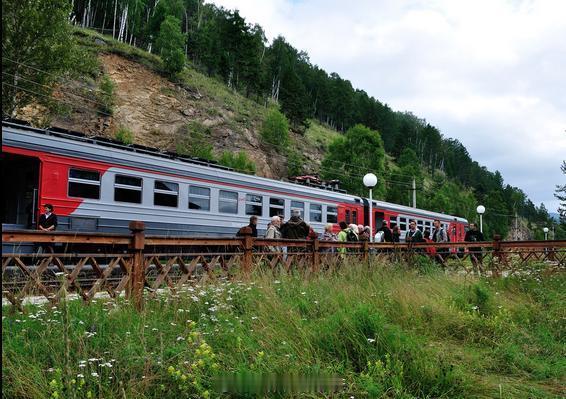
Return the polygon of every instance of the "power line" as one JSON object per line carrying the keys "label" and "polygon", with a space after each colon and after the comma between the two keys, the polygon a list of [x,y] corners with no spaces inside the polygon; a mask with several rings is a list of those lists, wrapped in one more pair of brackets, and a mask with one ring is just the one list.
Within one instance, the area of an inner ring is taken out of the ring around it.
{"label": "power line", "polygon": [[[59,76],[49,72],[33,66],[31,66],[22,62],[16,61],[7,57],[3,58],[11,62],[55,77],[59,77]],[[107,105],[86,97],[84,97],[78,94],[70,92],[69,94],[101,106],[106,107]],[[328,159],[324,162],[330,162],[342,166],[349,166],[356,169],[359,165],[352,164],[345,162],[334,160],[328,160]],[[25,80],[25,81],[48,88],[51,88],[44,84],[34,81],[25,78],[17,77],[19,79]],[[392,174],[399,176],[404,176],[413,178],[416,177],[412,175],[402,174],[398,172],[388,172]],[[287,149],[287,147],[279,143],[267,142],[268,144],[282,148]],[[97,111],[100,113],[109,116],[114,116],[102,111]],[[16,77],[16,76],[7,72],[2,73],[9,76]],[[99,90],[92,90],[94,92],[105,93]],[[23,88],[19,87],[17,88],[23,91]],[[400,183],[406,183],[404,182],[397,182]]]}
{"label": "power line", "polygon": [[95,112],[109,117],[113,117],[114,116],[101,110],[94,110],[91,108],[81,104],[73,103],[68,102],[61,99],[58,99],[48,95],[29,89],[18,86],[2,81],[2,85],[9,86],[16,89],[16,90],[20,90],[25,92],[57,102],[67,105],[73,108],[78,108],[86,110]]}
{"label": "power line", "polygon": [[[2,72],[2,74],[16,78],[16,79],[25,81],[35,85],[47,88],[51,90],[52,88],[53,87],[38,82],[21,77],[11,74],[7,72]],[[65,94],[68,94],[89,102],[102,107],[108,107],[108,105],[101,103],[96,100],[79,95],[70,91],[65,91]],[[19,86],[17,86],[18,89],[23,89]],[[107,114],[107,115],[112,116],[111,114]]]}

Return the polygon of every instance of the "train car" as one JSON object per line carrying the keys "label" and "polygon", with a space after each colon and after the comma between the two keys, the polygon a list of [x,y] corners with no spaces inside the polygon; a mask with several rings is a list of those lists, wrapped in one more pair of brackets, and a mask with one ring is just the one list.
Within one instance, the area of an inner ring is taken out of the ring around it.
{"label": "train car", "polygon": [[[246,225],[253,214],[259,217],[258,234],[263,234],[272,215],[281,215],[287,221],[293,209],[299,210],[304,220],[318,232],[322,232],[325,224],[341,221],[369,225],[369,199],[350,195],[333,187],[314,187],[239,173],[230,169],[199,160],[184,158],[175,154],[135,145],[124,145],[108,139],[88,137],[82,134],[59,129],[39,129],[14,121],[2,121],[2,166],[5,191],[3,203],[3,229],[18,229],[35,228],[43,203],[53,204],[59,220],[58,231],[127,232],[130,220],[145,221],[147,234],[210,236],[233,236],[241,226]],[[462,241],[467,221],[462,218],[373,200],[374,233],[384,220],[399,224],[403,237],[408,228],[408,219],[415,219],[421,229],[430,228],[434,219],[439,219],[450,233],[452,241]]]}

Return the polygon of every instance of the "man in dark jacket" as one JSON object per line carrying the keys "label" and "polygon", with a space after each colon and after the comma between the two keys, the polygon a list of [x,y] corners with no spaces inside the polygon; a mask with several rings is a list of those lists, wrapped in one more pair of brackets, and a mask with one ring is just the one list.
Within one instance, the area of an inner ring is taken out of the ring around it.
{"label": "man in dark jacket", "polygon": [[[469,250],[470,258],[474,268],[480,274],[483,272],[482,263],[483,258],[482,247],[470,247]],[[470,223],[470,227],[465,236],[465,242],[481,242],[485,240],[482,232],[477,229],[477,225],[474,223]]]}
{"label": "man in dark jacket", "polygon": [[385,220],[384,220],[381,228],[382,229],[378,230],[383,232],[383,242],[387,242],[389,243],[393,242],[393,237],[391,229],[389,229],[388,224],[389,223]]}
{"label": "man in dark jacket", "polygon": [[243,227],[238,231],[236,235],[238,236],[242,236],[249,235],[247,232],[251,231],[251,236],[257,238],[258,235],[257,230],[257,225],[258,217],[256,216],[251,216],[249,225]]}
{"label": "man in dark jacket", "polygon": [[[58,223],[56,214],[52,211],[54,211],[53,205],[49,204],[44,204],[44,213],[40,217],[38,223],[38,229],[47,232],[51,231],[55,231]],[[54,253],[54,244],[44,244],[40,246],[44,252]]]}
{"label": "man in dark jacket", "polygon": [[288,222],[285,223],[281,228],[281,233],[283,238],[288,239],[306,239],[309,233],[309,226],[301,219],[299,210],[292,210],[292,215]]}

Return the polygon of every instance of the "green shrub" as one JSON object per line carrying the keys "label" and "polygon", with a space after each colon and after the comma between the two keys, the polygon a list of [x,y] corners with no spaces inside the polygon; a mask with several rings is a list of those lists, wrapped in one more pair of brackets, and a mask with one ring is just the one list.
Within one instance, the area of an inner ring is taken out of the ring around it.
{"label": "green shrub", "polygon": [[176,149],[178,154],[182,155],[210,160],[214,159],[213,151],[213,146],[209,143],[211,132],[209,128],[197,121],[192,121],[183,128],[179,130]]}
{"label": "green shrub", "polygon": [[304,168],[305,160],[303,155],[296,150],[290,149],[287,154],[287,168],[289,176],[299,176],[304,174]]}
{"label": "green shrub", "polygon": [[262,137],[267,144],[273,146],[278,151],[283,149],[289,144],[289,135],[288,137],[289,124],[287,118],[278,109],[274,107],[267,114],[263,123],[261,131]]}
{"label": "green shrub", "polygon": [[112,81],[107,75],[103,75],[99,85],[99,89],[97,95],[98,108],[101,113],[112,115],[114,111],[115,102],[114,95],[115,85]]}
{"label": "green shrub", "polygon": [[133,144],[134,140],[134,136],[132,131],[129,129],[125,127],[120,127],[115,134],[115,139],[126,145]]}
{"label": "green shrub", "polygon": [[244,151],[240,151],[237,153],[230,152],[228,151],[224,151],[221,156],[218,162],[222,165],[233,168],[237,171],[252,174],[256,173],[256,166],[254,162],[248,158],[248,154]]}

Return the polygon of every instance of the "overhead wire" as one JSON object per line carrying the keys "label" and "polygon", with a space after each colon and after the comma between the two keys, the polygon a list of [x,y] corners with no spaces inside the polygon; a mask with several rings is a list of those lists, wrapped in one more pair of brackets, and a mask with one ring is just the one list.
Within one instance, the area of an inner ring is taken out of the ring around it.
{"label": "overhead wire", "polygon": [[[58,78],[58,75],[49,72],[33,66],[31,66],[22,62],[16,61],[8,57],[3,58],[13,63],[35,70],[39,72],[45,73]],[[70,92],[66,92],[66,93],[85,100],[102,107],[108,106],[93,99],[88,98],[75,93]],[[360,165],[358,165],[336,160],[330,160],[328,159],[324,162],[330,162],[337,165],[342,165],[349,166],[356,169]],[[44,84],[34,81],[20,77],[17,78],[24,80],[33,84],[39,85],[43,87],[50,88],[50,87]],[[414,175],[403,174],[398,172],[390,171],[392,172],[386,172],[391,175],[404,176],[414,178]],[[267,142],[269,144],[276,147],[283,148],[287,149],[287,147],[279,143]],[[111,117],[114,115],[100,111],[96,111],[101,114],[106,115]],[[7,72],[2,72],[2,73],[10,76],[14,77],[16,76]],[[93,92],[104,93],[103,91],[97,90],[90,90]],[[24,88],[18,87],[18,88],[22,90]],[[397,181],[396,183],[405,183]],[[393,179],[389,181],[394,182]],[[412,183],[407,183],[409,185]]]}

